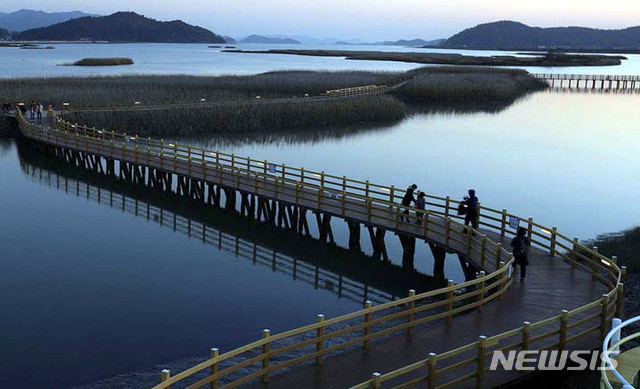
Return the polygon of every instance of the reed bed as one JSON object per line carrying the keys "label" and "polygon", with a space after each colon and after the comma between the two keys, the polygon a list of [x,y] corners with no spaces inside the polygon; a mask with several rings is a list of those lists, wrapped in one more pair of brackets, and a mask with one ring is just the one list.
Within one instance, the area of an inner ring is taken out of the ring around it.
{"label": "reed bed", "polygon": [[511,70],[479,68],[424,68],[408,72],[408,76],[414,77],[395,92],[396,96],[406,101],[415,102],[475,102],[479,103],[513,101],[532,91],[543,89],[547,87],[546,83],[530,76],[527,72],[520,70]]}
{"label": "reed bed", "polygon": [[110,66],[133,65],[135,62],[130,58],[85,58],[80,60],[79,60],[72,63],[71,66]]}
{"label": "reed bed", "polygon": [[[72,110],[66,117],[74,122],[146,136],[160,136],[227,135],[237,139],[239,134],[252,134],[265,139],[279,131],[289,132],[362,123],[389,123],[419,112],[458,110],[462,103],[465,111],[497,112],[528,92],[546,87],[544,83],[519,70],[445,67],[426,67],[404,72],[372,72],[356,71],[334,72],[294,71],[271,72],[250,76],[199,77],[195,76],[137,76],[0,80],[0,99],[6,101],[38,101],[60,107],[63,102],[70,102]],[[391,92],[381,95],[368,95],[321,99],[305,99],[305,96],[317,96],[329,90],[366,85],[395,85]],[[211,104],[195,108],[118,111],[117,107],[130,106],[139,101],[139,106],[197,103],[202,99]],[[73,112],[74,107],[115,107],[113,111],[99,112]],[[272,99],[287,99],[278,102]]]}
{"label": "reed bed", "polygon": [[206,134],[211,135],[237,135],[251,133],[261,135],[281,130],[292,129],[301,130],[360,123],[386,122],[403,119],[407,114],[407,107],[397,99],[386,95],[371,95],[347,98],[317,101],[293,100],[289,102],[283,102],[263,104],[246,104],[240,103],[204,108],[191,108],[139,111],[72,112],[64,116],[67,120],[92,126],[144,136],[189,136]]}
{"label": "reed bed", "polygon": [[189,103],[199,102],[203,97],[208,102],[253,98],[260,96],[270,98],[302,97],[306,94],[311,96],[318,95],[328,90],[365,85],[378,85],[394,83],[403,73],[354,71],[336,72],[293,71],[279,71],[247,76],[221,76],[217,77],[177,75],[163,76],[158,75],[144,76],[35,78],[7,79],[0,80],[0,100],[9,102],[20,101],[41,101],[58,107],[63,102],[69,102],[75,107],[116,106],[124,106],[139,102],[145,105],[160,104]]}

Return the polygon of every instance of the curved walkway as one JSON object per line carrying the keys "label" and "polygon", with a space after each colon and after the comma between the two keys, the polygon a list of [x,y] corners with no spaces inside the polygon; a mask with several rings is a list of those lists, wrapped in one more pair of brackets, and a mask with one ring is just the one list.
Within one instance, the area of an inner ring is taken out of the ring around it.
{"label": "curved walkway", "polygon": [[[343,388],[365,380],[376,370],[388,371],[423,359],[431,352],[438,353],[465,345],[483,335],[490,336],[507,331],[509,336],[517,337],[521,332],[509,331],[522,325],[525,320],[534,321],[551,318],[535,325],[537,330],[546,332],[531,335],[532,347],[579,347],[594,348],[616,306],[616,292],[620,278],[619,269],[607,259],[582,247],[559,234],[555,228],[542,228],[528,219],[529,234],[540,248],[532,248],[528,278],[525,283],[512,282],[509,266],[510,254],[500,246],[508,247],[507,235],[514,233],[507,228],[508,213],[482,208],[481,226],[489,229],[469,233],[451,219],[457,205],[455,201],[430,196],[422,225],[400,220],[404,208],[396,203],[399,195],[394,188],[329,175],[200,149],[101,131],[56,120],[54,126],[34,126],[18,115],[21,131],[27,138],[53,146],[65,152],[81,152],[79,161],[89,155],[115,159],[121,162],[211,183],[260,197],[392,231],[406,237],[418,238],[447,248],[493,272],[472,281],[375,307],[273,336],[266,331],[261,340],[211,359],[174,377],[167,371],[157,388],[163,388],[210,367],[210,375],[193,384],[193,388],[217,384],[220,378],[256,364],[262,367],[250,373],[245,372],[226,387],[245,385],[260,377],[275,388]],[[250,351],[254,353],[242,362],[218,372],[218,364],[231,357]],[[499,372],[482,382],[491,385],[513,379],[512,373]],[[275,342],[310,333],[315,336],[276,348]],[[308,365],[275,374],[276,370],[314,359],[319,366]],[[567,325],[568,317],[564,316],[557,331],[557,316],[561,310],[572,310],[572,324]],[[315,353],[288,355],[292,351],[314,346]],[[612,301],[604,298],[601,312],[597,301],[607,291]],[[274,364],[275,357],[285,354],[289,359]],[[475,376],[468,374],[457,379],[462,383]],[[364,334],[355,338],[340,339],[353,333]],[[465,361],[458,359],[460,366],[466,366]],[[266,385],[253,382],[253,387]],[[255,356],[255,348],[263,351]]]}

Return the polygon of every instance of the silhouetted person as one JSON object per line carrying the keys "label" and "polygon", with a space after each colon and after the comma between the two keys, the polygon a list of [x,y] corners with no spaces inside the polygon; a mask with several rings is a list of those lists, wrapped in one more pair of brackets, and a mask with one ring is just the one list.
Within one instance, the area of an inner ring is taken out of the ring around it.
{"label": "silhouetted person", "polygon": [[30,107],[30,119],[35,119],[36,105],[35,101],[32,101]]}
{"label": "silhouetted person", "polygon": [[[465,226],[471,225],[474,229],[478,229],[478,199],[475,195],[475,190],[470,188],[468,192],[469,196],[465,196],[463,202],[466,206],[465,221]],[[464,232],[468,231],[465,228]]]}
{"label": "silhouetted person", "polygon": [[38,120],[42,120],[42,114],[44,110],[44,108],[42,104],[40,103],[36,103],[36,107],[37,117]]}
{"label": "silhouetted person", "polygon": [[[416,201],[414,196],[414,192],[417,188],[417,184],[414,184],[409,187],[408,188],[402,200],[401,204],[405,207],[403,214],[406,215],[407,221],[409,221],[409,209],[405,208],[410,206],[411,206],[412,201],[414,204]],[[403,217],[401,217],[402,221]]]}
{"label": "silhouetted person", "polygon": [[425,193],[421,191],[418,195],[416,201],[416,208],[419,210],[416,213],[417,220],[416,223],[420,225],[422,224],[422,220],[423,218],[424,212],[420,212],[425,210],[426,203],[425,194]]}
{"label": "silhouetted person", "polygon": [[514,272],[517,265],[520,265],[520,280],[524,281],[526,274],[526,267],[528,264],[528,249],[531,243],[527,236],[527,231],[524,227],[519,227],[517,231],[517,236],[512,240],[510,244],[513,249],[514,260],[513,264]]}

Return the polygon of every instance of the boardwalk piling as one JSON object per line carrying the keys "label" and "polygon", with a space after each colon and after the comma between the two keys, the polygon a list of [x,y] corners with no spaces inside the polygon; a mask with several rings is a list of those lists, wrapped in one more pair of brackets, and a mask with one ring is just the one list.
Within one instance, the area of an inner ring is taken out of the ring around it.
{"label": "boardwalk piling", "polygon": [[522,350],[527,350],[529,349],[530,341],[530,335],[531,323],[527,321],[526,320],[523,324],[522,331]]}

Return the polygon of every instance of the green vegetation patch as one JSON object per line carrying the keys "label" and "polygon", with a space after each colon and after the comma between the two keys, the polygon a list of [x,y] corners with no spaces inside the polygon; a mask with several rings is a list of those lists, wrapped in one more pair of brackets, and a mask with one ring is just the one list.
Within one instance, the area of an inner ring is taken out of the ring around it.
{"label": "green vegetation patch", "polygon": [[135,63],[131,58],[86,58],[72,63],[72,66],[111,66],[132,65]]}

